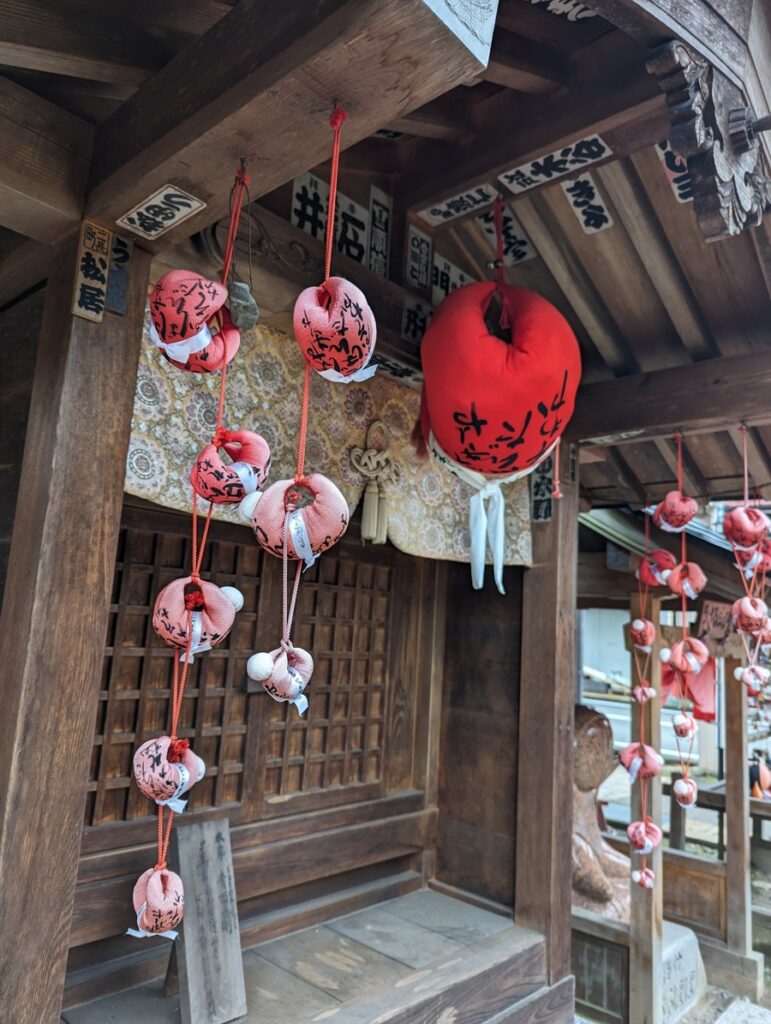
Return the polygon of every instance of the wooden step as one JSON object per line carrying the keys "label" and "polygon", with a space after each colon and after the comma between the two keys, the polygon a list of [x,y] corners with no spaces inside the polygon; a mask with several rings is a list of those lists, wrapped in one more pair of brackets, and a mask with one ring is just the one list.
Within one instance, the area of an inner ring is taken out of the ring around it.
{"label": "wooden step", "polygon": [[435,1024],[439,1020],[470,1024],[484,1024],[494,1015],[544,986],[546,974],[544,937],[512,925],[492,936],[435,961],[425,968],[412,972],[386,989],[379,989],[359,998],[343,1003],[338,1010],[320,1015],[316,1020],[329,1020],[337,1024]]}
{"label": "wooden step", "polygon": [[575,1011],[574,1000],[574,979],[571,975],[551,987],[546,986],[539,989],[489,1019],[485,1024],[573,1024]]}

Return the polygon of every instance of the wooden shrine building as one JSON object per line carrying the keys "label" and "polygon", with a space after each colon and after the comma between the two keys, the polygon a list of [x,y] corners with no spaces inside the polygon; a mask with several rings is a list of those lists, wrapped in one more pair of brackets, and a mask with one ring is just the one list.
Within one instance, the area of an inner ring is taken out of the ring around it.
{"label": "wooden shrine building", "polygon": [[[709,971],[726,963],[756,986],[759,962],[751,947],[743,701],[734,693],[725,808],[730,839],[720,868],[693,864],[675,851],[655,892],[635,891],[625,933],[572,917],[570,876],[577,608],[629,606],[633,573],[607,570],[606,540],[639,554],[640,511],[672,489],[678,468],[673,435],[685,437],[684,482],[700,503],[741,498],[744,426],[752,494],[771,500],[771,220],[771,139],[760,122],[771,112],[771,8],[766,0],[182,0],[95,6],[85,0],[0,0],[0,336],[2,340],[0,502],[0,1024],[84,1024],[104,1020],[93,1001],[165,977],[170,943],[129,938],[133,881],[151,861],[156,829],[150,803],[132,785],[133,749],[166,726],[172,658],[152,634],[154,596],[190,562],[188,465],[160,429],[184,416],[205,441],[217,392],[197,400],[167,366],[162,381],[147,360],[147,290],[170,267],[189,267],[215,278],[222,266],[233,171],[245,156],[251,183],[236,243],[237,268],[260,304],[259,343],[241,341],[245,357],[263,360],[237,391],[252,424],[282,450],[282,384],[297,292],[320,281],[332,104],[346,107],[340,179],[344,231],[334,267],[364,290],[377,318],[380,402],[361,384],[311,411],[328,458],[360,498],[366,480],[349,468],[349,453],[374,423],[386,423],[405,492],[389,502],[389,541],[363,543],[359,510],[345,539],[305,575],[296,626],[318,663],[305,719],[247,681],[245,660],[281,628],[281,567],[235,519],[213,522],[203,570],[246,597],[228,642],[192,667],[182,726],[210,767],[180,824],[228,819],[251,1023],[298,1024],[325,1014],[345,1024],[465,1024],[569,1024],[576,1008],[571,939],[623,949],[625,1008],[606,1020],[661,1024],[661,912],[694,927]],[[461,522],[447,482],[410,489],[408,442],[420,387],[420,338],[430,312],[453,287],[491,277],[495,252],[491,205],[498,191],[506,195],[506,279],[543,295],[568,318],[581,347],[583,379],[559,455],[562,498],[541,509],[523,484],[500,596],[491,583],[475,592],[446,526]],[[714,887],[722,911],[713,921],[671,906],[666,872]],[[82,262],[84,238],[104,242],[112,286],[89,293]],[[705,550],[705,566],[718,600],[739,596],[729,554]],[[610,531],[631,522],[626,543]]]}

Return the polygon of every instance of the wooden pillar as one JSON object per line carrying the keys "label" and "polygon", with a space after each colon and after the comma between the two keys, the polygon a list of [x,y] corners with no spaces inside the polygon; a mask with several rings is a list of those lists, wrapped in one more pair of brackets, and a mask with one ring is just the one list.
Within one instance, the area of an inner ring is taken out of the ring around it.
{"label": "wooden pillar", "polygon": [[563,498],[554,502],[551,522],[533,525],[533,566],[524,573],[523,589],[515,887],[515,923],[543,933],[547,939],[548,976],[551,984],[570,974],[571,914],[571,843],[572,827],[573,717],[576,673],[575,646],[578,515],[577,460],[571,456],[571,446],[563,443],[560,470]]}
{"label": "wooden pillar", "polygon": [[134,249],[126,315],[106,314],[99,325],[70,315],[76,272],[77,238],[71,237],[57,247],[47,287],[0,630],[0,879],[0,1002],[3,1020],[59,1024],[89,761],[92,745],[122,501],[127,450],[150,259],[147,253]]}
{"label": "wooden pillar", "polygon": [[[631,882],[629,987],[630,1024],[663,1024],[663,981],[662,958],[663,886],[662,850],[660,845],[647,860],[656,877],[656,884],[650,891]],[[652,687],[657,691],[657,696],[643,705],[632,701],[632,736],[636,738],[639,734],[640,722],[643,717],[646,742],[659,752],[661,747],[660,708],[661,664],[659,653],[662,645],[660,634],[660,599],[650,596],[646,615],[657,627],[657,636],[651,653],[649,674]],[[661,777],[657,776],[649,782],[648,813],[656,823],[661,823],[662,793]],[[637,783],[632,787],[631,802],[631,820],[641,820],[641,786]],[[634,593],[631,598],[631,619],[641,617],[639,594]],[[639,865],[639,857],[633,856],[633,869]]]}
{"label": "wooden pillar", "polygon": [[736,953],[746,955],[752,952],[752,915],[750,881],[749,782],[746,752],[747,722],[746,689],[734,679],[734,668],[742,666],[740,661],[726,658],[725,663],[725,809],[727,840],[725,849],[726,883],[727,945]]}

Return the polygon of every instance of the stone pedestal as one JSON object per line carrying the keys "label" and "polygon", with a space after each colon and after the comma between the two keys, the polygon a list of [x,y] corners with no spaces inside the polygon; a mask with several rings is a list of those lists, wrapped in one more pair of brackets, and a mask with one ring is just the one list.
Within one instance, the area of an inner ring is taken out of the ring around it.
{"label": "stone pedestal", "polygon": [[663,967],[662,997],[663,1001],[663,1024],[675,1024],[702,999],[707,989],[707,978],[697,938],[692,930],[683,926],[665,921],[663,925],[662,955]]}

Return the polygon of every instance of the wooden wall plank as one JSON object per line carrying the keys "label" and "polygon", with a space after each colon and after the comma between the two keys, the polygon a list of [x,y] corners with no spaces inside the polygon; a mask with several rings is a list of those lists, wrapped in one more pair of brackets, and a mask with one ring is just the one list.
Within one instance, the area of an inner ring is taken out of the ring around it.
{"label": "wooden wall plank", "polygon": [[576,686],[576,588],[578,545],[578,467],[572,463],[570,445],[562,444],[560,472],[563,498],[554,503],[553,519],[547,524],[533,524],[533,567],[525,570],[523,588],[520,705],[516,832],[515,921],[543,933],[547,939],[548,979],[551,984],[570,974],[571,891],[567,881],[571,876],[572,790],[572,744],[574,697]]}
{"label": "wooden wall plank", "polygon": [[517,723],[522,593],[522,570],[507,567],[504,576],[505,596],[500,595],[489,578],[484,590],[473,591],[467,563],[447,565],[447,619],[444,662],[443,724],[439,786],[439,845],[437,853],[437,879],[504,905],[513,904],[517,760]]}
{"label": "wooden wall plank", "polygon": [[59,248],[46,297],[19,495],[25,514],[16,518],[0,630],[0,655],[6,670],[0,683],[5,726],[0,733],[0,872],[4,878],[45,879],[44,884],[4,885],[0,893],[0,931],[15,938],[0,950],[4,1013],[14,1020],[34,1018],[44,1024],[58,1020],[74,895],[86,774],[93,737],[95,697],[100,676],[123,489],[124,472],[149,268],[148,255],[135,248],[127,316],[106,313],[102,325],[70,317],[76,266],[77,236]]}

